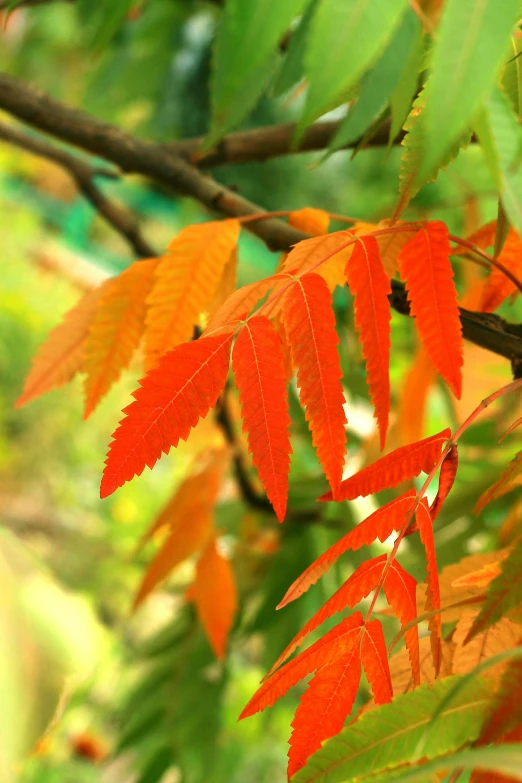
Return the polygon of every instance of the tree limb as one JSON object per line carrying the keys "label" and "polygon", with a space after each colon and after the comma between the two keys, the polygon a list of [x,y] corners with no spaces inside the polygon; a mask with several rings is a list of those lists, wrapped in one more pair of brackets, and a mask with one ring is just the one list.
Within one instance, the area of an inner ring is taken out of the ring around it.
{"label": "tree limb", "polygon": [[43,139],[38,138],[0,121],[0,140],[16,146],[34,155],[47,159],[58,165],[70,175],[83,195],[114,230],[124,238],[138,257],[149,257],[158,255],[142,235],[136,218],[125,209],[108,198],[103,193],[94,182],[95,176],[102,176],[108,178],[118,178],[118,173],[110,169],[95,167],[74,155],[54,145]]}

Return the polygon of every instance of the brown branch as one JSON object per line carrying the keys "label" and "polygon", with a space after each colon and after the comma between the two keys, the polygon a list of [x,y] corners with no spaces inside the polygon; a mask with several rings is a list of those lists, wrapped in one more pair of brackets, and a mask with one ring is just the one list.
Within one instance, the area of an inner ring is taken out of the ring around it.
{"label": "brown branch", "polygon": [[[194,138],[165,145],[166,149],[201,167],[211,167],[226,164],[239,164],[249,162],[260,162],[280,156],[326,149],[340,125],[340,121],[324,121],[313,124],[306,130],[298,146],[293,146],[292,141],[297,125],[292,123],[271,126],[233,133],[225,137],[216,148],[205,155],[201,155],[200,150],[204,142],[204,138]],[[385,122],[367,142],[367,146],[385,146],[388,142],[390,124]],[[360,140],[348,145],[348,148],[355,148]],[[394,143],[400,143],[403,137],[401,133]]]}
{"label": "brown branch", "polygon": [[47,159],[58,165],[70,175],[83,195],[114,230],[124,238],[138,257],[149,257],[158,255],[141,234],[137,220],[126,210],[105,196],[95,183],[94,178],[99,175],[108,178],[118,178],[118,173],[110,169],[94,167],[76,156],[43,139],[36,137],[0,121],[0,140],[16,146],[34,155]]}
{"label": "brown branch", "polygon": [[[0,73],[0,107],[21,120],[60,139],[111,162],[125,172],[139,174],[197,200],[209,209],[230,216],[254,215],[262,211],[258,206],[219,184],[186,161],[170,152],[163,145],[138,139],[114,126],[100,121],[79,110],[73,109],[40,93],[9,76]],[[522,328],[508,323],[494,316],[461,310],[464,337],[476,344],[513,361],[522,357]],[[248,222],[246,228],[259,236],[272,249],[285,250],[309,236],[280,220],[272,219]],[[391,298],[392,305],[398,311],[409,315],[409,309],[403,285],[396,283]]]}

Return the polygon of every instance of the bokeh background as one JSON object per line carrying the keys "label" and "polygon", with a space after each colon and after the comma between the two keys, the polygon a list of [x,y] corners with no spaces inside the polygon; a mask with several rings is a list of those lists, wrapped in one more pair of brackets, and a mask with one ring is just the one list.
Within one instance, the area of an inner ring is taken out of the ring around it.
{"label": "bokeh background", "polygon": [[[108,500],[98,500],[98,485],[107,443],[141,371],[138,360],[87,423],[82,421],[82,392],[79,380],[17,411],[14,406],[35,349],[84,292],[134,260],[127,245],[96,215],[60,168],[0,142],[0,702],[0,781],[30,783],[176,783],[277,783],[286,779],[286,738],[300,692],[296,689],[271,710],[238,724],[237,717],[268,667],[307,618],[366,553],[347,558],[325,581],[283,614],[274,609],[292,579],[345,530],[376,506],[354,503],[333,510],[331,527],[308,524],[278,527],[271,518],[246,508],[229,481],[216,510],[217,524],[232,555],[242,606],[224,663],[216,661],[184,594],[194,566],[186,562],[133,616],[131,602],[155,545],[137,553],[137,542],[192,466],[199,445],[192,440]],[[205,134],[208,126],[208,81],[218,8],[202,0],[155,0],[108,13],[106,4],[82,0],[22,9],[0,15],[0,67],[61,99],[147,138],[167,141]],[[319,166],[320,154],[295,155],[264,163],[220,168],[215,176],[268,209],[296,209],[308,205],[370,221],[390,217],[396,198],[400,149],[337,153]],[[491,449],[513,411],[506,400],[467,433],[458,483],[441,516],[437,544],[441,565],[509,541],[522,516],[521,503],[504,497],[477,520],[472,513],[473,502],[512,456],[512,445]],[[463,400],[455,407],[441,384],[419,392],[418,414],[403,404],[416,344],[410,322],[394,314],[392,378],[395,410],[389,442],[390,448],[460,422],[484,396],[510,378],[508,362],[469,346]],[[463,236],[496,215],[494,192],[478,150],[469,149],[412,203],[406,216],[440,218]],[[146,237],[159,252],[184,225],[211,217],[190,201],[129,178],[122,182],[99,182],[103,189],[139,214]],[[340,291],[336,301],[350,422],[350,456],[353,468],[374,459],[378,453],[348,295]],[[295,402],[292,502],[308,508],[325,487]],[[267,93],[244,127],[253,127],[294,119],[303,99],[299,88],[276,98]],[[241,238],[239,280],[242,284],[268,275],[275,267],[278,257],[249,235]],[[482,272],[462,264],[456,269],[460,293],[471,297]],[[422,577],[421,557],[411,542],[402,565]],[[521,304],[501,310],[511,320],[522,320]],[[218,437],[210,425],[198,438]]]}

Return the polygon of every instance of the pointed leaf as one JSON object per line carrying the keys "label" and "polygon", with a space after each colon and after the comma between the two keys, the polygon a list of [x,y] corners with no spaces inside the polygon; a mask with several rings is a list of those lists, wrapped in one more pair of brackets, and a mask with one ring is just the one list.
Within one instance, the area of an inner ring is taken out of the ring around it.
{"label": "pointed leaf", "polygon": [[[403,628],[417,617],[416,590],[417,582],[409,573],[405,571],[395,559],[391,564],[386,576],[383,587],[387,601],[391,605],[400,621]],[[415,687],[420,684],[420,661],[418,627],[414,626],[405,632],[405,643],[408,650]]]}
{"label": "pointed leaf", "polygon": [[514,487],[519,485],[521,480],[520,475],[522,471],[522,449],[514,457],[498,480],[482,494],[477,503],[475,509],[475,514],[479,514],[490,503],[494,500],[497,499],[513,489]]}
{"label": "pointed leaf", "polygon": [[[484,312],[491,312],[495,310],[512,294],[518,295],[519,291],[511,280],[499,269],[495,267],[490,272],[483,291],[480,308]],[[511,230],[508,234],[498,261],[518,278],[522,278],[522,242],[516,232]]]}
{"label": "pointed leaf", "polygon": [[[488,718],[482,728],[479,740],[480,744],[488,744],[494,741],[499,741],[503,735],[514,730],[520,735],[522,731],[522,661],[516,659],[509,662],[505,669]],[[521,637],[519,628],[519,644]]]}
{"label": "pointed leaf", "polygon": [[[451,435],[451,430],[447,428],[439,433],[407,446],[400,447],[342,482],[337,500],[352,500],[360,496],[367,496],[398,485],[402,482],[417,476],[421,472],[429,473],[439,459],[443,445]],[[327,493],[318,499],[327,502],[333,499],[332,493]]]}
{"label": "pointed leaf", "polygon": [[355,645],[359,643],[360,631],[363,621],[361,613],[357,612],[343,620],[320,639],[276,672],[260,686],[241,714],[239,719],[243,719],[270,706],[300,680],[312,672],[334,662],[340,657],[350,651]]}
{"label": "pointed leaf", "polygon": [[340,380],[342,376],[337,347],[339,340],[336,330],[330,295],[325,281],[316,274],[307,274],[295,282],[286,294],[283,305],[282,316],[291,352],[293,365],[297,368],[297,382],[300,392],[300,398],[312,435],[312,442],[335,497],[340,486],[345,454],[345,431],[344,396]]}
{"label": "pointed leaf", "polygon": [[361,651],[363,668],[372,690],[375,703],[379,705],[389,703],[393,697],[393,691],[384,635],[381,623],[377,618],[367,623],[363,634]]}
{"label": "pointed leaf", "polygon": [[16,407],[20,407],[45,393],[63,385],[72,379],[77,372],[81,370],[84,357],[85,345],[89,330],[100,300],[112,281],[108,280],[99,287],[88,293],[70,310],[66,314],[60,324],[52,330],[47,339],[39,348],[25,382],[23,391],[16,403]]}
{"label": "pointed leaf", "polygon": [[266,84],[277,45],[289,28],[292,22],[306,7],[308,0],[285,0],[284,4],[276,0],[256,0],[255,7],[240,0],[231,0],[223,8],[214,50],[214,71],[212,79],[212,118],[210,136],[206,146],[211,147],[229,130],[240,122],[255,104]]}
{"label": "pointed leaf", "polygon": [[453,391],[456,397],[460,400],[462,385],[463,343],[461,326],[452,269],[449,260],[450,248],[447,228],[440,220],[428,223],[402,248],[399,259],[400,275],[405,280],[411,305],[411,313],[414,317],[419,335],[430,358]]}
{"label": "pointed leaf", "polygon": [[361,675],[360,645],[356,643],[350,651],[332,663],[322,668],[316,673],[302,697],[292,722],[293,730],[290,740],[288,772],[289,779],[304,766],[309,756],[320,748],[324,740],[337,734],[343,727],[345,721],[352,711],[357,694]]}
{"label": "pointed leaf", "polygon": [[520,15],[519,0],[482,0],[478,3],[474,0],[446,0],[433,51],[431,63],[431,73],[426,90],[426,117],[425,170],[438,165],[451,145],[473,120],[483,98],[487,96],[495,82],[497,73],[505,59],[511,33]]}
{"label": "pointed leaf", "polygon": [[440,511],[445,500],[452,488],[455,480],[458,468],[458,447],[456,443],[451,448],[444,460],[441,466],[438,489],[437,494],[430,508],[430,515],[433,523]]}
{"label": "pointed leaf", "polygon": [[[283,271],[289,273],[299,273],[303,274],[313,270],[325,279],[331,292],[339,284],[344,284],[344,272],[346,261],[350,258],[354,248],[354,240],[352,231],[345,230],[301,241],[295,245],[284,261]],[[318,266],[323,259],[328,259]]]}
{"label": "pointed leaf", "polygon": [[299,210],[291,212],[288,217],[288,223],[298,229],[313,236],[325,235],[328,231],[330,220],[329,213],[321,209],[309,207],[305,207]]}
{"label": "pointed leaf", "polygon": [[342,611],[348,607],[352,608],[369,595],[376,587],[380,579],[387,560],[387,554],[363,562],[338,590],[334,593],[297,634],[274,664],[264,679],[270,677],[273,673],[292,653],[304,640],[308,635],[335,613]]}
{"label": "pointed leaf", "polygon": [[390,98],[391,122],[389,141],[389,145],[393,144],[403,126],[410,111],[416,93],[418,89],[418,79],[422,64],[424,35],[421,25],[418,23],[416,35],[410,39],[408,48],[403,51],[402,70],[395,88]]}
{"label": "pointed leaf", "polygon": [[165,256],[161,259],[156,272],[156,281],[148,300],[147,324],[144,339],[147,370],[153,367],[161,355],[192,337],[194,327],[199,321],[200,315],[210,305],[224,270],[236,246],[241,226],[237,220],[231,219],[191,225],[183,229],[171,243]]}
{"label": "pointed leaf", "polygon": [[[355,723],[346,727],[310,758],[306,766],[294,776],[293,783],[340,783],[365,778],[410,764],[419,742],[430,722],[434,711],[461,678],[449,677],[432,684],[423,685],[412,692],[397,696],[391,703],[362,714]],[[466,685],[444,708],[428,737],[423,753],[424,759],[430,759],[453,751],[477,738],[492,695],[492,684],[480,679]]]}
{"label": "pointed leaf", "polygon": [[234,347],[232,363],[242,407],[243,429],[248,435],[249,449],[261,480],[280,522],[285,517],[288,491],[288,478],[291,448],[289,434],[290,417],[288,411],[285,370],[280,340],[271,322],[264,316],[254,316],[245,324],[238,337]]}
{"label": "pointed leaf", "polygon": [[331,566],[343,553],[349,550],[356,550],[365,545],[368,546],[378,539],[383,543],[395,531],[399,530],[405,523],[408,513],[414,506],[416,494],[414,490],[410,490],[377,510],[327,550],[299,576],[289,588],[276,609],[280,609],[306,592]]}
{"label": "pointed leaf", "polygon": [[425,431],[425,424],[429,394],[438,374],[424,349],[420,344],[411,366],[410,366],[403,379],[400,392],[398,416],[398,427],[401,437],[401,441],[407,443],[421,439]]}
{"label": "pointed leaf", "polygon": [[153,284],[155,272],[159,259],[153,258],[135,262],[117,277],[112,280],[100,300],[86,339],[82,369],[86,374],[84,386],[85,392],[85,405],[84,418],[87,418],[110,388],[120,377],[122,370],[127,368],[141,339],[145,324],[146,300]]}
{"label": "pointed leaf", "polygon": [[193,596],[199,617],[216,657],[220,659],[224,658],[227,639],[232,626],[238,603],[236,586],[233,572],[229,562],[220,552],[217,546],[216,538],[212,537],[202,553],[196,565],[196,577],[193,587]]}
{"label": "pointed leaf", "polygon": [[388,424],[390,400],[389,366],[391,309],[388,296],[391,292],[390,283],[381,263],[377,241],[371,236],[361,238],[355,247],[352,255],[346,266],[346,279],[354,300],[355,324],[362,347],[362,354],[365,361],[370,395],[379,429],[381,450],[384,448]]}
{"label": "pointed leaf", "polygon": [[279,280],[286,279],[284,275],[277,274],[259,281],[245,285],[235,291],[211,317],[208,323],[204,334],[206,335],[222,327],[228,323],[232,323],[236,318],[247,316],[260,299],[264,297]]}
{"label": "pointed leaf", "polygon": [[[454,674],[463,674],[474,671],[481,664],[499,654],[517,647],[522,637],[522,628],[505,617],[469,641],[467,639],[470,630],[479,612],[466,610],[462,614],[453,633],[452,641],[455,645],[452,667]],[[497,683],[501,672],[506,669],[502,666],[494,666],[485,672],[485,676],[491,676]]]}
{"label": "pointed leaf", "polygon": [[141,475],[145,466],[151,468],[163,453],[167,454],[172,446],[176,446],[180,440],[186,440],[191,430],[197,423],[215,404],[225,384],[229,365],[229,357],[232,334],[226,334],[214,337],[203,338],[191,343],[182,344],[162,357],[158,365],[140,382],[141,386],[133,394],[135,400],[123,411],[126,415],[113,434],[113,440],[110,445],[100,491],[101,497],[106,497],[136,475]]}
{"label": "pointed leaf", "polygon": [[[441,609],[439,581],[434,539],[433,535],[432,522],[425,497],[417,508],[416,521],[422,543],[426,553],[427,569],[427,585],[425,611],[430,612],[437,612]],[[441,664],[441,645],[442,633],[440,612],[428,619],[431,635],[431,645],[435,671],[439,672]]]}
{"label": "pointed leaf", "polygon": [[370,3],[365,0],[350,0],[340,3],[335,0],[322,0],[311,23],[310,39],[305,61],[306,74],[309,80],[307,98],[300,125],[301,129],[343,101],[346,95],[366,69],[374,63],[392,36],[406,9],[407,0],[374,0]]}

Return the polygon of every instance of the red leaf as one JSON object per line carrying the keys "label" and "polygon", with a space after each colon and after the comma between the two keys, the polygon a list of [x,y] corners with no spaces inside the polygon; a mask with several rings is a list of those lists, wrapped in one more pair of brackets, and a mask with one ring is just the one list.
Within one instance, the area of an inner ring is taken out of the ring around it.
{"label": "red leaf", "polygon": [[[417,582],[409,573],[405,571],[395,558],[391,564],[386,576],[383,588],[387,600],[399,619],[403,627],[415,619],[417,615],[416,594]],[[415,687],[420,684],[420,661],[418,627],[416,626],[409,629],[405,634],[405,641],[411,664]]]}
{"label": "red leaf", "polygon": [[351,292],[354,297],[355,321],[362,347],[362,355],[365,360],[371,401],[374,406],[379,429],[381,449],[384,448],[388,426],[390,399],[389,366],[391,310],[388,295],[391,291],[391,286],[380,259],[379,249],[376,239],[370,236],[364,236],[358,241],[345,270],[346,278]]}
{"label": "red leaf", "polygon": [[240,720],[256,713],[275,703],[277,699],[284,695],[292,686],[312,672],[334,662],[340,657],[350,651],[358,642],[363,621],[361,612],[357,612],[342,621],[316,642],[276,672],[262,684],[244,709],[240,716]]}
{"label": "red leaf", "polygon": [[[491,312],[498,308],[511,293],[519,294],[519,290],[507,276],[495,266],[488,277],[482,296],[480,309],[484,312]],[[510,230],[498,259],[498,261],[518,278],[522,278],[522,242],[515,230]]]}
{"label": "red leaf", "polygon": [[110,282],[105,294],[101,298],[89,330],[85,345],[85,354],[81,369],[86,373],[85,384],[85,405],[84,418],[88,418],[101,399],[119,378],[122,371],[127,368],[141,339],[145,324],[146,300],[154,281],[154,275],[159,259],[153,258],[135,262]]}
{"label": "red leaf", "polygon": [[450,386],[457,398],[461,397],[462,380],[463,348],[462,332],[452,269],[449,259],[450,249],[447,226],[439,220],[428,223],[402,248],[399,258],[399,266],[401,277],[405,280],[411,305],[411,313],[414,317],[420,337],[432,362]]}
{"label": "red leaf", "polygon": [[292,722],[293,731],[290,739],[288,777],[291,778],[298,770],[304,766],[308,757],[320,748],[324,740],[337,734],[343,727],[345,721],[352,711],[359,685],[361,673],[360,646],[357,642],[350,651],[332,663],[322,668],[316,673],[302,697]]}
{"label": "red leaf", "polygon": [[307,636],[327,619],[336,613],[342,611],[348,607],[353,608],[364,598],[375,589],[380,579],[388,556],[385,554],[363,562],[346,581],[326,602],[302,628],[279,657],[264,679],[268,678],[292,653],[304,640]]}
{"label": "red leaf", "polygon": [[451,449],[445,458],[441,467],[437,494],[430,508],[430,515],[433,523],[440,511],[444,501],[451,490],[454,483],[458,468],[458,447],[456,443]]}
{"label": "red leaf", "polygon": [[264,316],[254,316],[245,324],[238,337],[233,350],[232,364],[240,394],[244,430],[248,433],[249,450],[264,487],[280,522],[284,520],[288,491],[288,478],[291,448],[289,434],[290,419],[288,411],[285,371],[280,340],[271,322]]}
{"label": "red leaf", "polygon": [[216,545],[216,540],[212,536],[196,565],[196,579],[192,586],[192,596],[196,604],[197,612],[216,657],[221,660],[224,656],[226,644],[229,632],[232,626],[237,607],[237,592],[234,576],[229,561],[221,555]]}
{"label": "red leaf", "polygon": [[[441,432],[417,442],[399,448],[342,482],[336,500],[352,500],[360,496],[367,496],[395,486],[418,475],[421,471],[427,473],[433,468],[440,456],[443,444],[451,436],[451,430],[447,428]],[[332,492],[329,492],[319,498],[320,502],[333,500]]]}
{"label": "red leaf", "polygon": [[172,446],[176,446],[180,440],[186,440],[191,430],[197,423],[216,403],[225,383],[229,366],[229,354],[232,334],[224,334],[183,344],[164,355],[157,366],[140,381],[141,387],[133,393],[135,400],[123,411],[126,415],[113,435],[113,440],[110,446],[100,492],[102,498],[107,496],[135,476],[141,474],[145,466],[151,468],[163,453],[167,454]]}
{"label": "red leaf", "polygon": [[245,285],[235,291],[210,318],[204,333],[206,335],[218,329],[240,317],[247,316],[260,299],[264,297],[277,281],[288,278],[284,275],[277,274],[256,282]]}
{"label": "red leaf", "polygon": [[294,365],[297,369],[297,381],[300,391],[300,397],[312,435],[312,441],[335,497],[340,485],[345,454],[345,428],[346,420],[343,407],[344,397],[340,380],[342,375],[338,353],[336,347],[339,341],[336,330],[330,293],[324,280],[316,274],[306,274],[292,285],[284,299],[282,315]]}
{"label": "red leaf", "polygon": [[363,632],[361,654],[363,667],[372,691],[375,703],[379,705],[390,702],[393,697],[393,690],[387,654],[386,644],[381,623],[377,618],[367,623]]}
{"label": "red leaf", "polygon": [[276,609],[280,609],[306,592],[331,566],[345,551],[358,549],[365,545],[369,545],[378,539],[383,543],[394,531],[398,531],[404,524],[409,510],[413,507],[416,494],[414,489],[409,491],[385,505],[372,514],[327,550],[298,577],[289,588]]}
{"label": "red leaf", "polygon": [[434,539],[431,519],[426,499],[424,497],[417,510],[416,519],[421,541],[426,552],[427,568],[427,585],[425,611],[430,612],[439,612],[428,619],[431,635],[431,644],[434,667],[437,675],[440,669],[442,652],[441,645],[442,633],[440,611],[440,591]]}

